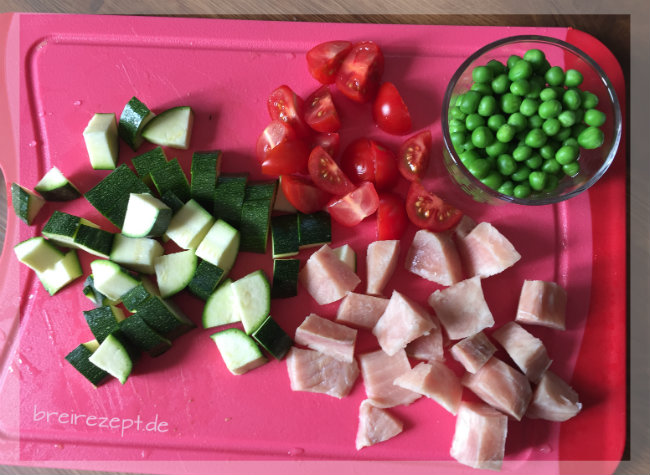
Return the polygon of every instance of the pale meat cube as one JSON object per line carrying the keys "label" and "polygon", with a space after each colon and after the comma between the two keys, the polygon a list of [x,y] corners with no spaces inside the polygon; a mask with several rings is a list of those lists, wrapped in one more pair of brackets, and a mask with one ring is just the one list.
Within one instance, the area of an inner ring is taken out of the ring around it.
{"label": "pale meat cube", "polygon": [[510,357],[515,363],[524,373],[530,381],[537,383],[550,365],[551,360],[542,341],[531,334],[515,322],[510,322],[492,333],[492,337],[504,348]]}
{"label": "pale meat cube", "polygon": [[367,271],[367,293],[373,295],[380,295],[392,276],[396,268],[398,260],[400,248],[400,240],[383,240],[373,242],[368,245],[366,261]]}
{"label": "pale meat cube", "polygon": [[343,299],[340,304],[337,311],[336,320],[353,326],[370,330],[374,327],[388,305],[389,299],[381,297],[366,295],[353,292],[349,292]]}
{"label": "pale meat cube", "polygon": [[460,341],[451,347],[450,351],[453,358],[460,362],[468,373],[475,373],[496,353],[496,348],[483,332],[479,332]]}
{"label": "pale meat cube", "polygon": [[436,233],[426,230],[420,230],[415,233],[414,238],[408,250],[405,262],[406,269],[413,273],[430,281],[446,286],[452,285],[462,279],[461,261],[455,244],[450,235],[446,233]]}
{"label": "pale meat cube", "polygon": [[472,231],[477,224],[475,220],[464,214],[454,229],[453,234],[458,238],[463,238]]}
{"label": "pale meat cube", "polygon": [[413,358],[426,361],[444,361],[443,335],[441,326],[437,324],[436,320],[433,316],[432,319],[436,324],[435,327],[430,330],[429,333],[417,338],[408,344],[405,349],[407,355]]}
{"label": "pale meat cube", "polygon": [[425,334],[434,328],[434,323],[427,311],[419,305],[406,297],[397,291],[394,291],[384,312],[373,329],[372,332],[377,338],[382,349],[389,355],[393,355],[399,351],[404,349],[408,343]]}
{"label": "pale meat cube", "polygon": [[356,449],[358,450],[387,440],[401,433],[403,429],[403,424],[400,420],[385,409],[374,406],[372,402],[366,399],[361,404],[359,410],[359,423],[356,438]]}
{"label": "pale meat cube", "polygon": [[579,413],[582,407],[577,392],[562,379],[551,371],[547,370],[542,377],[533,394],[531,402],[526,413],[527,417],[561,422],[570,419]]}
{"label": "pale meat cube", "polygon": [[446,288],[437,290],[429,296],[428,301],[451,340],[457,340],[465,338],[494,325],[494,319],[485,299],[479,277],[473,277]]}
{"label": "pale meat cube", "polygon": [[299,273],[299,281],[306,288],[309,293],[321,306],[339,300],[345,296],[347,292],[354,290],[360,282],[359,277],[344,263],[337,256],[328,245],[323,245],[320,249],[313,253],[307,261],[303,268]]}
{"label": "pale meat cube", "polygon": [[462,391],[462,386],[458,378],[454,372],[443,363],[434,361],[430,363],[420,363],[410,370],[395,379],[394,384],[403,388],[423,395],[435,401],[452,414],[456,414],[461,401]]}
{"label": "pale meat cube", "polygon": [[506,416],[493,408],[482,403],[463,401],[459,407],[450,455],[459,462],[474,468],[496,470],[500,470],[503,462],[508,421]]}
{"label": "pale meat cube", "polygon": [[359,375],[359,368],[357,362],[346,363],[314,350],[292,347],[286,356],[286,360],[291,389],[295,391],[304,391],[322,393],[339,398],[348,395]]}
{"label": "pale meat cube", "polygon": [[504,413],[520,421],[528,406],[532,396],[532,389],[526,376],[514,368],[493,356],[489,361],[474,374],[468,373],[462,378],[461,383],[477,395],[485,402]]}
{"label": "pale meat cube", "polygon": [[565,318],[567,298],[566,291],[559,285],[554,282],[550,282],[537,280],[526,280],[522,287],[515,321],[527,324],[538,325],[549,327],[561,330],[565,330]]}
{"label": "pale meat cube", "polygon": [[489,223],[483,222],[474,227],[465,237],[458,239],[459,244],[458,248],[461,256],[464,269],[469,276],[479,276],[483,278],[495,275],[514,265],[521,257],[510,241],[493,226]]}
{"label": "pale meat cube", "polygon": [[354,359],[354,351],[357,334],[357,330],[348,327],[337,323],[312,313],[308,315],[296,330],[295,337],[295,342],[345,362],[352,362]]}
{"label": "pale meat cube", "polygon": [[419,394],[394,385],[394,380],[411,369],[406,353],[402,350],[391,356],[387,354],[382,350],[363,354],[359,356],[362,377],[367,396],[376,407],[385,408],[409,404],[422,396]]}

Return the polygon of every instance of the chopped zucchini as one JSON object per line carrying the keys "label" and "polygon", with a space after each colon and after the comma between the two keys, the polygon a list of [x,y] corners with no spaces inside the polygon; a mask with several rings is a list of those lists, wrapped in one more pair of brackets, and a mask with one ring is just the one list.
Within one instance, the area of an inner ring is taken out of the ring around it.
{"label": "chopped zucchini", "polygon": [[180,106],[168,109],[162,112],[147,123],[142,130],[142,137],[148,141],[158,145],[187,150],[189,147],[194,116],[192,109],[188,106]]}
{"label": "chopped zucchini", "polygon": [[160,355],[172,347],[171,341],[161,335],[147,324],[141,316],[137,314],[133,314],[124,320],[120,322],[119,327],[120,332],[139,349],[147,352],[150,356],[155,357]]}
{"label": "chopped zucchini", "polygon": [[258,328],[270,313],[270,288],[268,280],[266,276],[262,270],[257,270],[232,283],[232,288],[235,304],[238,308],[237,312],[240,317],[246,333],[250,334]]}
{"label": "chopped zucchini", "polygon": [[144,277],[143,280],[124,294],[121,298],[121,300],[127,310],[131,312],[136,312],[138,307],[146,300],[154,296],[159,296],[159,293],[150,288],[146,283],[147,282]]}
{"label": "chopped zucchini", "polygon": [[196,255],[205,261],[221,268],[225,274],[229,273],[236,260],[240,245],[240,235],[239,231],[223,220],[217,219],[203,239],[196,250]]}
{"label": "chopped zucchini", "polygon": [[239,228],[241,217],[241,212],[247,185],[248,175],[222,175],[218,177],[215,192],[213,214],[218,218],[222,219],[236,228]]}
{"label": "chopped zucchini", "polygon": [[81,194],[77,187],[65,177],[61,171],[56,167],[52,167],[42,178],[34,188],[46,201],[69,201],[77,198],[81,196]]}
{"label": "chopped zucchini", "polygon": [[252,200],[243,202],[240,227],[241,237],[240,250],[244,252],[250,252],[263,254],[266,253],[270,225],[271,211],[271,202],[268,200]]}
{"label": "chopped zucchini", "polygon": [[94,278],[91,273],[86,279],[82,290],[83,294],[92,301],[95,307],[100,307],[106,305],[115,305],[118,303],[109,299],[103,294],[96,289],[94,282]]}
{"label": "chopped zucchini", "polygon": [[114,334],[110,334],[88,358],[89,362],[93,364],[119,380],[123,385],[132,371],[134,361],[123,341]]}
{"label": "chopped zucchini", "polygon": [[106,258],[110,256],[114,243],[116,235],[112,233],[93,226],[79,223],[79,225],[73,241],[75,247],[85,251],[96,256]]}
{"label": "chopped zucchini", "polygon": [[209,211],[213,206],[217,180],[220,173],[222,151],[208,151],[206,152],[196,152],[192,154],[191,171],[191,197],[197,201],[200,205]]}
{"label": "chopped zucchini", "polygon": [[58,245],[71,248],[78,248],[74,241],[80,225],[84,225],[97,228],[100,227],[95,224],[83,218],[56,210],[49,219],[42,230],[42,235]]}
{"label": "chopped zucchini", "polygon": [[55,247],[51,242],[40,236],[25,240],[19,243],[14,246],[14,251],[19,261],[35,271],[42,272],[53,266],[64,257],[64,253]]}
{"label": "chopped zucchini", "polygon": [[190,249],[185,251],[158,256],[154,260],[155,273],[161,297],[167,298],[179,292],[188,286],[196,272],[198,259],[194,251]]}
{"label": "chopped zucchini", "polygon": [[150,172],[156,168],[164,167],[167,163],[167,158],[163,149],[159,146],[147,152],[132,158],[132,164],[139,178],[148,185],[152,184]]}
{"label": "chopped zucchini", "polygon": [[161,167],[155,168],[150,171],[150,175],[155,186],[160,196],[170,191],[174,193],[181,201],[186,202],[191,198],[191,191],[189,183],[186,176],[179,163],[177,158],[174,158]]}
{"label": "chopped zucchini", "polygon": [[174,215],[177,212],[182,208],[185,203],[173,192],[171,190],[167,190],[166,192],[162,194],[160,198],[162,202],[166,204],[170,208],[171,208]]}
{"label": "chopped zucchini", "polygon": [[167,229],[172,217],[172,209],[160,200],[147,193],[140,194],[131,192],[128,203],[124,223],[122,229],[122,234],[129,237],[155,237],[162,236]]}
{"label": "chopped zucchini", "polygon": [[291,337],[281,328],[273,318],[269,315],[266,319],[255,332],[253,332],[252,337],[267,351],[275,358],[281,360],[289,350],[293,344]]}
{"label": "chopped zucchini", "polygon": [[299,244],[298,221],[297,214],[287,214],[285,215],[272,216],[271,221],[272,249],[273,258],[294,256],[298,254],[299,250]]}
{"label": "chopped zucchini", "polygon": [[100,343],[110,334],[117,330],[121,321],[125,319],[124,313],[119,307],[111,305],[105,305],[91,310],[83,311],[84,316],[87,323],[96,340]]}
{"label": "chopped zucchini", "polygon": [[242,321],[239,312],[239,307],[235,303],[235,299],[231,279],[226,279],[209,297],[204,307],[202,319],[203,327],[208,328],[215,327],[227,324]]}
{"label": "chopped zucchini", "polygon": [[36,274],[44,287],[50,295],[54,295],[60,290],[67,285],[83,275],[79,259],[76,250],[70,250],[53,266],[42,272],[37,272]]}
{"label": "chopped zucchini", "polygon": [[211,214],[203,208],[194,200],[189,200],[172,218],[165,234],[180,247],[184,249],[196,249],[210,229],[215,221]]}
{"label": "chopped zucchini", "polygon": [[104,378],[108,376],[107,372],[90,362],[89,358],[99,346],[99,344],[96,340],[92,340],[81,344],[65,356],[65,358],[72,366],[94,386],[98,386]]}
{"label": "chopped zucchini", "polygon": [[84,130],[83,135],[92,168],[99,170],[111,170],[116,168],[118,157],[119,146],[116,116],[114,113],[95,113]]}
{"label": "chopped zucchini", "polygon": [[252,338],[237,328],[230,328],[211,335],[211,337],[216,344],[226,366],[231,373],[235,375],[240,375],[245,373],[264,364],[268,361]]}
{"label": "chopped zucchini", "polygon": [[15,183],[11,183],[11,187],[12,203],[14,211],[17,217],[27,224],[32,225],[37,215],[46,202],[42,197],[31,191]]}
{"label": "chopped zucchini", "polygon": [[91,261],[90,265],[94,280],[95,288],[107,297],[115,302],[121,301],[122,296],[130,290],[138,285],[139,281],[131,274],[116,263],[109,260],[100,260]]}
{"label": "chopped zucchini", "polygon": [[195,273],[187,287],[191,293],[203,300],[208,300],[208,299],[216,289],[225,274],[223,269],[203,260],[197,266]]}
{"label": "chopped zucchini", "polygon": [[300,265],[300,259],[275,259],[273,262],[273,280],[271,294],[271,298],[288,298],[297,296],[298,290],[298,277]]}
{"label": "chopped zucchini", "polygon": [[[244,201],[262,200],[271,202],[271,204],[274,202],[278,186],[278,180],[273,180],[271,181],[254,182],[248,184],[245,189]],[[272,204],[270,208],[273,208]]]}
{"label": "chopped zucchini", "polygon": [[345,263],[349,268],[355,272],[357,268],[356,255],[355,251],[347,244],[341,245],[343,246],[332,249],[341,261]]}
{"label": "chopped zucchini", "polygon": [[300,249],[319,246],[326,244],[330,244],[332,240],[331,231],[331,219],[329,213],[323,211],[319,211],[311,214],[298,213],[299,241],[299,245]]}
{"label": "chopped zucchini", "polygon": [[155,259],[163,255],[164,249],[162,245],[154,239],[142,237],[136,238],[125,236],[121,234],[116,234],[110,255],[112,261],[130,269],[145,274],[154,274],[155,270],[154,265]]}
{"label": "chopped zucchini", "polygon": [[120,117],[118,127],[118,135],[135,151],[141,146],[144,140],[142,136],[143,127],[156,115],[134,95],[125,106]]}
{"label": "chopped zucchini", "polygon": [[135,312],[142,317],[149,326],[167,338],[172,339],[194,328],[194,324],[179,309],[174,306],[172,302],[165,300],[158,296],[152,296],[135,307]]}

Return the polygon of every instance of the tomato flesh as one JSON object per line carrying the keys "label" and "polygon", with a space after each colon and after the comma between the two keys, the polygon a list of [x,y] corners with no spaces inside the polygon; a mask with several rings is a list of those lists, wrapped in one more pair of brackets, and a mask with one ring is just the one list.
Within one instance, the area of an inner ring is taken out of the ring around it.
{"label": "tomato flesh", "polygon": [[317,146],[321,146],[332,158],[338,155],[340,144],[340,136],[338,132],[334,132],[332,133],[323,133],[315,134],[312,138],[312,149]]}
{"label": "tomato flesh", "polygon": [[418,182],[412,182],[409,189],[406,202],[406,210],[408,218],[419,228],[437,232],[445,231],[455,226],[462,217],[463,213],[453,206],[447,203],[435,194],[428,191]]}
{"label": "tomato flesh", "polygon": [[397,154],[399,171],[403,177],[410,181],[420,180],[426,172],[429,164],[432,141],[431,131],[424,130],[406,140],[400,147]]}
{"label": "tomato flesh", "polygon": [[373,119],[380,129],[388,133],[396,135],[403,135],[407,133],[411,130],[412,123],[409,111],[395,85],[390,82],[385,82],[380,87],[373,104]]}
{"label": "tomato flesh", "polygon": [[343,61],[338,71],[335,82],[338,89],[347,97],[356,102],[367,102],[375,97],[384,69],[384,57],[382,51],[376,43],[369,41],[365,41],[354,45]]}
{"label": "tomato flesh", "polygon": [[267,152],[265,159],[261,165],[261,170],[263,174],[277,176],[281,175],[299,173],[306,173],[310,151],[306,144],[300,140],[290,140],[281,143]]}
{"label": "tomato flesh", "polygon": [[310,152],[308,163],[308,171],[315,185],[329,193],[339,196],[349,193],[355,189],[354,185],[339,167],[329,154],[322,148],[322,147],[318,146]]}
{"label": "tomato flesh", "polygon": [[324,85],[318,89],[307,98],[304,109],[304,118],[306,123],[315,131],[324,133],[335,132],[342,126],[328,86]]}
{"label": "tomato flesh", "polygon": [[377,211],[377,236],[378,240],[397,240],[401,238],[408,225],[408,220],[404,201],[400,196],[389,192],[379,193],[379,205]]}
{"label": "tomato flesh", "polygon": [[262,163],[266,158],[268,152],[279,144],[289,140],[294,140],[298,138],[295,132],[289,125],[282,121],[278,120],[272,120],[265,128],[258,138],[256,146],[256,155],[259,162]]}
{"label": "tomato flesh", "polygon": [[377,211],[379,204],[379,197],[372,183],[368,182],[364,182],[353,191],[340,198],[335,198],[331,200],[327,206],[327,210],[333,219],[342,225],[350,227],[358,224],[366,218]]}
{"label": "tomato flesh", "polygon": [[306,57],[309,73],[318,81],[323,84],[329,84],[334,83],[339,68],[344,59],[352,48],[352,43],[348,41],[335,40],[318,44],[306,53]]}
{"label": "tomato flesh", "polygon": [[375,186],[377,190],[385,190],[391,188],[396,182],[399,175],[396,162],[395,155],[388,149],[374,140],[366,138],[362,138],[354,141],[350,144],[346,148],[341,159],[341,167],[344,173],[355,183],[360,183],[366,181],[372,182]]}
{"label": "tomato flesh", "polygon": [[299,137],[308,137],[311,133],[309,127],[303,119],[303,114],[304,102],[288,85],[281,85],[272,92],[269,97],[267,103],[268,112],[272,120],[279,120],[289,125]]}
{"label": "tomato flesh", "polygon": [[289,202],[292,205],[299,211],[303,213],[308,214],[324,209],[327,204],[331,199],[331,195],[313,184],[309,179],[298,176],[286,175],[282,175],[280,180],[282,191]]}

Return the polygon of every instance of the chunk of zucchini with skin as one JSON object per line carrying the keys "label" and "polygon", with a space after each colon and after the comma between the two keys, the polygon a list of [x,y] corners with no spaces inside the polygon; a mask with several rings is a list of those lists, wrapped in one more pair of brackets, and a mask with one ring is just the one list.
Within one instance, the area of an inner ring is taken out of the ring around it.
{"label": "chunk of zucchini with skin", "polygon": [[239,228],[241,220],[241,212],[247,187],[248,177],[247,173],[238,175],[219,175],[215,190],[213,214],[216,217],[224,220],[236,228]]}
{"label": "chunk of zucchini with skin", "polygon": [[207,300],[203,312],[202,318],[203,328],[211,328],[231,323],[240,322],[241,318],[239,312],[239,307],[236,303],[232,285],[233,281],[230,279],[225,279],[217,288]]}
{"label": "chunk of zucchini with skin", "polygon": [[222,152],[217,150],[215,151],[195,152],[192,156],[190,177],[191,175],[191,197],[207,210],[211,209],[213,206],[217,181],[220,173]]}
{"label": "chunk of zucchini with skin", "polygon": [[231,328],[215,333],[211,336],[217,347],[228,370],[235,375],[240,375],[245,373],[264,364],[268,361],[252,338],[238,328]]}
{"label": "chunk of zucchini with skin", "polygon": [[187,150],[191,140],[191,135],[194,118],[194,114],[190,106],[178,106],[166,110],[160,113],[147,123],[142,130],[142,137],[153,144]]}
{"label": "chunk of zucchini with skin", "polygon": [[141,350],[147,352],[150,356],[155,357],[160,355],[169,349],[172,345],[170,340],[164,337],[148,325],[142,317],[136,313],[127,318],[119,323],[119,329],[122,334],[137,347]]}
{"label": "chunk of zucchini with skin", "polygon": [[163,246],[156,239],[141,237],[136,238],[125,236],[121,234],[116,234],[110,255],[110,260],[130,269],[145,274],[155,274],[155,268],[154,266],[156,258],[162,256],[164,252]]}
{"label": "chunk of zucchini with skin", "polygon": [[138,98],[134,96],[128,102],[125,106],[120,116],[118,127],[118,134],[129,146],[132,150],[137,151],[144,141],[142,134],[143,129],[149,121],[155,117],[155,114],[142,102]]}
{"label": "chunk of zucchini with skin", "polygon": [[273,277],[271,293],[271,298],[288,298],[297,296],[298,292],[298,280],[300,265],[300,259],[274,259],[273,272]]}
{"label": "chunk of zucchini with skin", "polygon": [[14,250],[16,256],[19,261],[33,270],[38,272],[42,272],[53,266],[64,257],[64,253],[59,250],[52,243],[41,236],[30,238],[15,245]]}
{"label": "chunk of zucchini with skin", "polygon": [[165,166],[167,163],[167,158],[163,148],[159,146],[151,150],[135,157],[133,157],[131,161],[136,172],[139,178],[149,186],[152,186],[151,171]]}
{"label": "chunk of zucchini with skin", "polygon": [[121,384],[125,383],[132,371],[134,363],[124,343],[113,333],[108,335],[104,341],[99,346],[88,358],[89,362],[93,364],[119,380]]}
{"label": "chunk of zucchini with skin", "polygon": [[196,326],[173,303],[158,296],[152,296],[135,307],[135,312],[140,315],[149,326],[167,338],[172,339],[185,333]]}
{"label": "chunk of zucchini with skin", "polygon": [[116,302],[121,301],[121,297],[130,290],[138,285],[139,281],[131,274],[116,263],[109,260],[95,260],[90,263],[91,271],[93,275],[94,279],[95,288],[110,299]]}
{"label": "chunk of zucchini with skin", "polygon": [[190,185],[184,172],[179,163],[177,158],[174,158],[161,167],[155,168],[150,171],[150,175],[159,195],[161,196],[170,191],[174,193],[181,201],[186,202],[191,198],[191,192]]}
{"label": "chunk of zucchini with skin", "polygon": [[171,208],[160,200],[147,193],[131,193],[128,201],[126,213],[122,230],[122,235],[134,238],[141,237],[158,237],[163,235],[169,225],[173,214]]}
{"label": "chunk of zucchini with skin", "polygon": [[100,227],[92,222],[80,217],[56,210],[55,210],[43,228],[41,234],[52,242],[64,247],[73,248],[80,248],[74,241],[80,226],[83,225],[96,228]]}
{"label": "chunk of zucchini with skin", "polygon": [[44,205],[45,201],[42,197],[31,191],[13,182],[11,185],[12,205],[16,216],[28,225],[32,225],[37,215]]}
{"label": "chunk of zucchini with skin", "polygon": [[113,301],[97,290],[94,284],[94,278],[91,273],[86,279],[82,291],[85,296],[97,307],[100,307],[106,305],[117,305],[118,302]]}
{"label": "chunk of zucchini with skin", "polygon": [[119,328],[119,323],[126,318],[124,313],[119,307],[111,305],[105,305],[89,310],[83,311],[84,316],[89,328],[99,343],[103,342],[104,339]]}
{"label": "chunk of zucchini with skin", "polygon": [[77,231],[74,238],[74,246],[77,248],[99,257],[108,258],[111,253],[116,235],[107,231],[96,227],[83,224],[79,224]]}
{"label": "chunk of zucchini with skin", "polygon": [[196,249],[210,229],[215,221],[211,214],[203,208],[194,200],[189,200],[172,218],[165,234],[180,247],[184,249]]}
{"label": "chunk of zucchini with skin", "polygon": [[172,209],[173,214],[177,212],[182,208],[185,203],[171,190],[167,190],[166,192],[162,194],[160,198],[162,202]]}
{"label": "chunk of zucchini with skin", "polygon": [[267,200],[252,200],[243,202],[240,227],[241,237],[240,250],[243,252],[251,252],[261,254],[265,254],[267,249],[271,215],[271,202]]}
{"label": "chunk of zucchini with skin", "polygon": [[79,189],[56,167],[52,167],[41,179],[35,187],[34,189],[47,201],[69,201],[77,198],[81,196]]}
{"label": "chunk of zucchini with skin", "polygon": [[194,251],[190,249],[185,251],[161,255],[154,259],[154,265],[157,282],[161,297],[167,298],[178,293],[187,287],[196,272],[198,259]]}
{"label": "chunk of zucchini with skin", "polygon": [[270,313],[270,286],[267,278],[262,270],[257,270],[237,280],[232,283],[232,289],[234,296],[234,301],[238,308],[237,312],[242,322],[246,334],[250,334],[258,328]]}
{"label": "chunk of zucchini with skin", "polygon": [[271,217],[272,258],[287,257],[297,255],[299,251],[299,244],[298,221],[297,214],[285,214]]}
{"label": "chunk of zucchini with skin", "polygon": [[277,323],[270,315],[266,319],[252,335],[257,342],[277,360],[281,360],[289,350],[293,344],[293,340]]}
{"label": "chunk of zucchini with skin", "polygon": [[331,219],[330,214],[324,211],[319,211],[311,214],[298,213],[299,244],[299,248],[302,249],[330,244],[332,240],[331,231]]}
{"label": "chunk of zucchini with skin", "polygon": [[100,170],[111,170],[116,168],[118,157],[119,146],[116,116],[114,113],[95,113],[84,130],[83,135],[90,162],[93,169]]}
{"label": "chunk of zucchini with skin", "polygon": [[195,273],[187,287],[192,294],[203,300],[207,301],[208,299],[216,289],[225,275],[223,269],[208,262],[203,260],[201,260],[196,269]]}
{"label": "chunk of zucchini with skin", "polygon": [[232,268],[236,260],[240,245],[240,235],[239,231],[223,220],[217,219],[196,249],[196,255],[203,260],[221,268],[227,275]]}
{"label": "chunk of zucchini with skin", "polygon": [[138,307],[144,303],[145,301],[154,296],[161,296],[157,288],[152,288],[153,284],[145,277],[143,276],[138,284],[123,295],[122,294],[121,300],[125,308],[130,312],[136,312]]}
{"label": "chunk of zucchini with skin", "polygon": [[83,275],[83,273],[76,250],[70,250],[64,255],[62,259],[58,261],[51,267],[42,272],[36,272],[37,276],[50,295],[54,295],[64,287]]}
{"label": "chunk of zucchini with skin", "polygon": [[65,356],[65,359],[83,376],[95,387],[99,385],[109,374],[89,361],[89,357],[94,353],[99,346],[98,340],[92,340],[81,344]]}

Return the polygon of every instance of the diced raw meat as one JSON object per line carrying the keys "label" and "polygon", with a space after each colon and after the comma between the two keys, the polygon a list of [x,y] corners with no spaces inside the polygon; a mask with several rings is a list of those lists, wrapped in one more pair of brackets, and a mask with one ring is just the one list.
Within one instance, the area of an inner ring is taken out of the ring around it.
{"label": "diced raw meat", "polygon": [[469,373],[476,373],[493,355],[496,351],[496,347],[491,342],[483,332],[479,332],[456,343],[450,350],[453,358],[460,362]]}
{"label": "diced raw meat", "polygon": [[504,456],[507,431],[507,417],[496,410],[482,403],[463,401],[459,407],[450,455],[459,462],[474,468],[496,470],[500,470]]}
{"label": "diced raw meat", "polygon": [[299,280],[309,293],[321,306],[338,300],[344,297],[347,292],[354,290],[360,282],[359,277],[344,263],[337,256],[328,245],[323,245],[321,248],[312,254],[299,274]]}
{"label": "diced raw meat", "polygon": [[359,450],[364,447],[370,446],[387,440],[401,433],[403,429],[403,425],[401,421],[385,409],[374,406],[370,400],[366,399],[361,404],[359,410],[359,423],[356,438],[356,449]]}
{"label": "diced raw meat", "polygon": [[454,242],[449,233],[436,233],[426,230],[418,230],[406,255],[405,266],[407,270],[426,279],[445,286],[451,285],[461,280],[462,276],[461,260]]}
{"label": "diced raw meat", "polygon": [[438,324],[436,319],[432,316],[432,320],[437,325],[429,331],[429,333],[417,338],[408,344],[405,349],[408,356],[421,360],[428,361],[444,361],[444,352],[442,327]]}
{"label": "diced raw meat", "polygon": [[546,369],[550,366],[551,360],[542,341],[531,334],[515,322],[509,322],[497,330],[492,333],[493,338],[503,347],[514,362],[526,375],[530,381],[537,383]]}
{"label": "diced raw meat", "polygon": [[455,373],[443,363],[434,361],[430,363],[420,363],[407,372],[395,379],[394,384],[401,387],[418,393],[426,396],[434,400],[452,414],[456,414],[461,401],[462,391],[461,383]]}
{"label": "diced raw meat", "polygon": [[565,330],[565,319],[567,296],[566,291],[559,285],[554,282],[550,282],[537,280],[532,281],[526,280],[522,286],[517,313],[515,320],[522,323],[545,326],[561,330]]}
{"label": "diced raw meat", "polygon": [[373,295],[381,295],[384,288],[392,276],[396,268],[399,255],[400,245],[400,240],[383,240],[373,242],[368,245],[366,262],[367,268],[367,293]]}
{"label": "diced raw meat", "polygon": [[359,356],[361,371],[367,396],[376,407],[385,408],[409,404],[422,396],[419,394],[394,385],[394,380],[398,377],[411,369],[406,353],[402,350],[391,356],[386,354],[382,349]]}
{"label": "diced raw meat", "polygon": [[465,338],[494,325],[494,320],[483,294],[480,278],[474,277],[455,284],[447,288],[437,290],[429,296],[428,302],[433,308],[440,322],[445,329],[449,338],[455,340]]}
{"label": "diced raw meat", "polygon": [[464,214],[454,229],[454,235],[459,238],[463,238],[472,231],[477,224],[475,220],[469,217],[468,215]]}
{"label": "diced raw meat", "polygon": [[337,310],[336,320],[345,323],[358,327],[368,329],[372,329],[386,309],[389,299],[381,297],[373,296],[351,292],[349,292],[343,299]]}
{"label": "diced raw meat", "polygon": [[490,223],[482,222],[472,229],[464,238],[460,238],[458,247],[466,273],[470,276],[479,276],[483,278],[497,274],[514,265],[521,257],[509,240],[494,227]]}
{"label": "diced raw meat", "polygon": [[425,334],[433,328],[435,324],[429,315],[426,310],[397,291],[394,291],[384,312],[373,329],[372,332],[377,338],[381,347],[388,355],[392,355],[405,348],[408,343]]}
{"label": "diced raw meat", "polygon": [[466,373],[460,382],[487,403],[518,420],[524,415],[532,396],[531,386],[524,374],[495,357],[493,357],[474,374]]}
{"label": "diced raw meat", "polygon": [[354,359],[354,351],[357,334],[357,330],[348,327],[337,323],[312,313],[308,316],[305,319],[296,330],[295,337],[295,342],[321,352],[327,355],[345,362],[352,362]]}
{"label": "diced raw meat", "polygon": [[359,368],[357,362],[346,363],[314,350],[292,347],[286,357],[287,366],[291,389],[295,391],[305,391],[322,393],[339,398],[346,396],[351,390],[359,374]]}
{"label": "diced raw meat", "polygon": [[533,397],[526,413],[526,417],[543,419],[553,421],[566,421],[579,413],[582,407],[577,392],[572,388],[562,379],[551,371],[547,370],[542,377],[533,394]]}

